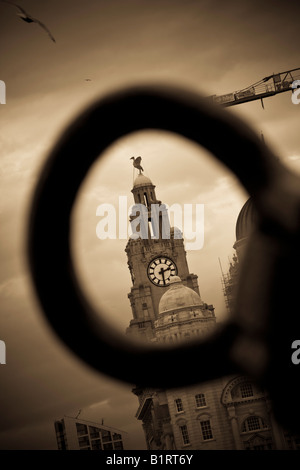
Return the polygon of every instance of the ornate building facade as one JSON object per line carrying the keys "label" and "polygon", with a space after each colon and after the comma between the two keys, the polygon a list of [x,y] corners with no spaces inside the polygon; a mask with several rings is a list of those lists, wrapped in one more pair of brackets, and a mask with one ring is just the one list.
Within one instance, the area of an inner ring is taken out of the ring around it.
{"label": "ornate building facade", "polygon": [[[153,389],[144,389],[137,386],[133,391],[138,399],[138,408],[136,416],[142,422],[148,449],[176,450],[189,449],[193,450],[290,449],[300,447],[300,443],[279,428],[273,416],[271,405],[266,393],[246,377],[232,376],[190,387],[171,390]],[[126,250],[132,282],[129,298],[133,317],[127,330],[127,335],[153,342],[175,342],[206,334],[213,330],[216,324],[216,319],[213,306],[204,302],[200,294],[197,274],[190,273],[182,234],[175,228],[168,227],[168,216],[166,207],[156,197],[155,186],[140,170],[132,189],[135,204],[143,204],[147,211],[146,221],[148,237],[142,238],[134,233],[128,241]],[[231,266],[232,281],[230,303],[234,297],[234,290],[238,277],[238,265],[246,240],[246,227],[250,219],[246,213],[252,214],[251,206],[243,208],[237,223],[237,238],[235,246],[237,253]],[[178,364],[178,374],[182,367],[190,367],[192,374],[197,374],[201,367],[201,362],[207,358],[195,358],[195,364]],[[160,207],[159,213],[153,214],[153,204]],[[165,228],[169,228],[170,238],[163,236]],[[156,236],[154,237],[153,220],[156,220]],[[130,217],[131,222],[136,217],[135,213]]]}

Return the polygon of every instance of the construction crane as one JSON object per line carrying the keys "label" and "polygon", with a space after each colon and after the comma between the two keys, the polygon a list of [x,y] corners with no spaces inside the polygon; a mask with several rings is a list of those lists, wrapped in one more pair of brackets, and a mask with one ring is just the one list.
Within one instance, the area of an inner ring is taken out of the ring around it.
{"label": "construction crane", "polygon": [[[251,85],[243,89],[230,93],[222,95],[211,95],[206,98],[225,107],[232,106],[261,99],[262,108],[264,108],[263,99],[270,97],[283,92],[292,91],[300,85],[300,68],[293,69],[283,72],[270,75]],[[225,304],[228,311],[232,309],[234,287],[237,283],[237,264],[238,260],[235,255],[230,265],[229,271],[226,275],[223,271],[220,259],[219,261],[221,272],[221,279],[225,300]],[[264,140],[263,133],[261,138]],[[296,79],[299,81],[295,84]]]}
{"label": "construction crane", "polygon": [[226,107],[232,106],[256,100],[260,99],[263,107],[263,99],[270,97],[283,92],[291,91],[295,88],[298,88],[292,85],[296,80],[300,80],[300,68],[290,70],[270,75],[251,85],[243,89],[230,93],[222,95],[212,95],[207,98],[212,101]]}

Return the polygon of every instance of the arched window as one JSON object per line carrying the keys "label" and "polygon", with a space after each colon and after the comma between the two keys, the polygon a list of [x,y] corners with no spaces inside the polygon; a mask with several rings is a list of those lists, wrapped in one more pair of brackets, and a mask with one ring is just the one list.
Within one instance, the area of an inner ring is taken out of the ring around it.
{"label": "arched window", "polygon": [[149,205],[147,193],[145,191],[144,195],[144,199],[146,207],[150,206]]}
{"label": "arched window", "polygon": [[198,393],[200,394],[195,395],[196,406],[197,408],[204,407],[206,406],[206,402],[205,395],[202,393]]}
{"label": "arched window", "polygon": [[257,394],[256,389],[258,387],[254,387],[252,383],[248,381],[244,381],[244,382],[237,384],[231,391],[231,397],[233,400],[249,398],[252,397]]}
{"label": "arched window", "polygon": [[258,416],[250,416],[243,422],[242,427],[242,432],[249,432],[264,429],[268,427],[262,418]]}
{"label": "arched window", "polygon": [[252,385],[250,382],[245,382],[240,385],[241,396],[242,398],[246,398],[254,395]]}

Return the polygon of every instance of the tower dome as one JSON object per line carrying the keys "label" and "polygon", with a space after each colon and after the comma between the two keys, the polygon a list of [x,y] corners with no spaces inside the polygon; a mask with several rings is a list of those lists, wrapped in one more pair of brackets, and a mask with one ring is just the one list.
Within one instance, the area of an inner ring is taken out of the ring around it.
{"label": "tower dome", "polygon": [[159,305],[158,312],[159,314],[157,319],[154,323],[156,341],[161,342],[167,342],[181,340],[187,340],[192,337],[202,336],[214,329],[216,320],[213,305],[209,306],[203,302],[198,294],[192,289],[183,285],[180,277],[176,276],[171,276],[169,289],[162,295]]}
{"label": "tower dome", "polygon": [[251,198],[249,198],[244,205],[241,210],[238,216],[236,224],[236,240],[233,247],[236,251],[238,259],[241,261],[244,255],[247,244],[248,239],[253,229],[257,219],[257,213],[254,206]]}
{"label": "tower dome", "polygon": [[155,203],[161,204],[161,201],[157,200],[155,192],[155,186],[150,179],[141,172],[140,172],[134,181],[132,190],[131,191],[134,196],[134,200],[136,204],[143,204],[147,207],[150,212],[151,209],[151,204],[157,204]]}
{"label": "tower dome", "polygon": [[177,310],[181,308],[196,307],[203,306],[203,302],[198,294],[192,289],[184,286],[179,276],[172,276],[170,280],[170,286],[168,290],[164,293],[160,300],[159,305],[159,314],[164,314],[165,312]]}
{"label": "tower dome", "polygon": [[153,184],[151,180],[143,174],[141,172],[135,179],[133,185],[134,188],[141,186],[145,186],[149,185],[153,186]]}
{"label": "tower dome", "polygon": [[238,216],[236,224],[236,240],[237,242],[248,237],[250,234],[256,221],[256,212],[251,198],[249,198],[244,205],[241,210]]}

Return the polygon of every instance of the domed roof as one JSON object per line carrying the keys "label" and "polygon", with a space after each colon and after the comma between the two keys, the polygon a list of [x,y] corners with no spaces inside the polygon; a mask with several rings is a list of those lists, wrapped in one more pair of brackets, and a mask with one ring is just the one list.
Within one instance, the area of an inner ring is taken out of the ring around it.
{"label": "domed roof", "polygon": [[249,236],[251,232],[256,221],[257,215],[251,198],[249,198],[244,205],[241,210],[238,216],[236,224],[236,241],[238,241]]}
{"label": "domed roof", "polygon": [[200,297],[194,290],[183,285],[181,280],[179,276],[172,276],[170,280],[170,286],[168,290],[163,294],[159,303],[159,315],[169,311],[173,311],[187,307],[203,306],[203,303]]}
{"label": "domed roof", "polygon": [[150,185],[153,186],[153,184],[150,179],[141,173],[136,177],[135,181],[134,179],[133,187],[144,186]]}

